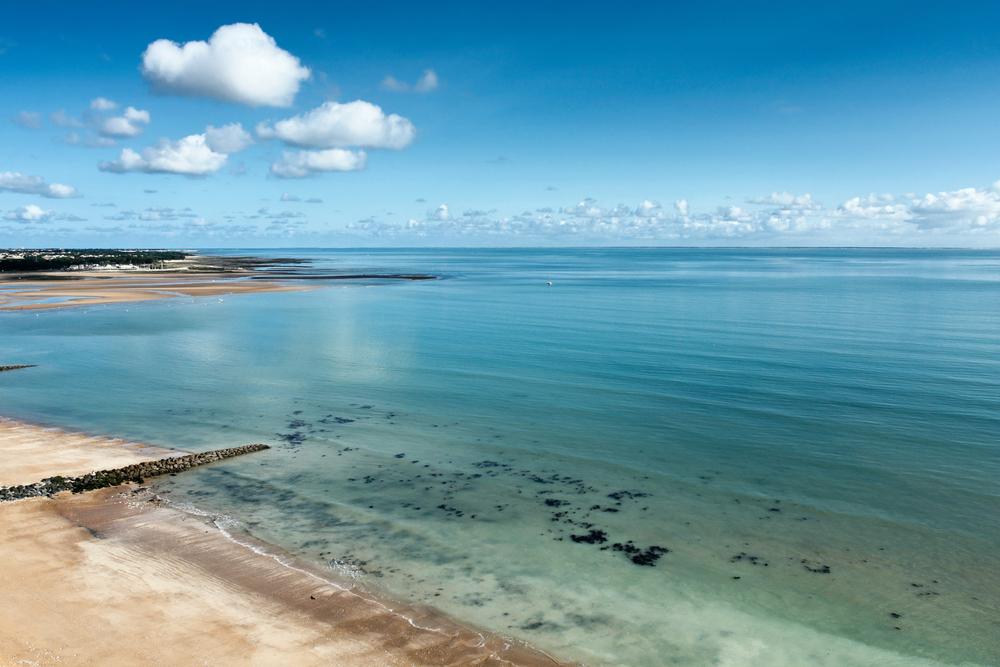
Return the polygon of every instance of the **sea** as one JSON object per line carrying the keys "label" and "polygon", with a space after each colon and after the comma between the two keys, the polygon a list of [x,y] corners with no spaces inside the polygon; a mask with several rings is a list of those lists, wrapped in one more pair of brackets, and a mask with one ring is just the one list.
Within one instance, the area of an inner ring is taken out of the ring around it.
{"label": "sea", "polygon": [[[295,268],[314,290],[165,300],[0,313],[0,364],[38,364],[33,368],[0,374],[0,416],[197,452],[259,442],[273,449],[156,480],[156,491],[178,508],[207,516],[236,540],[241,534],[293,556],[323,576],[388,599],[433,609],[473,628],[538,648],[560,660],[587,665],[752,667],[1000,665],[1000,251],[908,249],[313,249],[205,251],[310,261]],[[334,277],[427,274],[430,280]]]}

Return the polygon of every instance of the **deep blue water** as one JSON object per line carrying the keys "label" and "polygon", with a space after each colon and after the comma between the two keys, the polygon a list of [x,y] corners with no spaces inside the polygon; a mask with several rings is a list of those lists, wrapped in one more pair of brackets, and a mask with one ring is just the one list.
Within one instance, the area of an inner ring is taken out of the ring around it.
{"label": "deep blue water", "polygon": [[347,272],[404,271],[436,274],[436,281],[315,282],[317,291],[202,298],[0,315],[0,363],[37,363],[37,368],[0,375],[0,415],[194,450],[266,441],[274,450],[174,477],[159,486],[166,497],[233,518],[250,534],[302,556],[330,574],[392,598],[428,604],[478,627],[530,642],[566,659],[606,665],[903,665],[1000,664],[1000,521],[1000,251],[942,250],[301,250],[247,254],[310,258],[317,269]]}

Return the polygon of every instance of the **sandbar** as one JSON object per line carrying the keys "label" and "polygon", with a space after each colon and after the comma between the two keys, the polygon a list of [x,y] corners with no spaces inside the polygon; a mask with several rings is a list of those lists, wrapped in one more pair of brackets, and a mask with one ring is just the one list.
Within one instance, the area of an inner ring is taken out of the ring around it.
{"label": "sandbar", "polygon": [[210,275],[163,275],[138,278],[129,274],[110,274],[106,272],[91,275],[79,272],[64,279],[48,279],[42,280],[27,278],[0,283],[0,310],[38,310],[76,306],[99,306],[118,303],[182,297],[201,297],[256,293],[298,291],[318,288],[313,285],[291,284],[275,281],[249,280],[245,278],[214,278]]}

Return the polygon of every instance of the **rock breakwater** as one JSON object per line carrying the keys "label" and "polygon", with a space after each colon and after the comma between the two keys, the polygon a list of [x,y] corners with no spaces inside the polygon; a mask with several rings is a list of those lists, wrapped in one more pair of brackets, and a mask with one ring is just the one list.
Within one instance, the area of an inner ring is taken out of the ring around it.
{"label": "rock breakwater", "polygon": [[34,363],[29,365],[12,365],[0,366],[0,372],[21,369],[26,368],[35,367]]}
{"label": "rock breakwater", "polygon": [[77,477],[52,476],[34,484],[0,487],[0,502],[43,496],[52,496],[63,491],[71,491],[77,493],[128,483],[142,483],[145,478],[166,474],[181,472],[205,464],[249,453],[269,449],[269,445],[259,444],[243,446],[169,458],[153,460],[116,469],[97,471]]}

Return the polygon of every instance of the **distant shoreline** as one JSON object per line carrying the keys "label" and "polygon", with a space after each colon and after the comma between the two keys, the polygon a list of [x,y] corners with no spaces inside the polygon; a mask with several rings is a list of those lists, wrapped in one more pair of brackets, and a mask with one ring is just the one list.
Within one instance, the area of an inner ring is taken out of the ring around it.
{"label": "distant shoreline", "polygon": [[[249,538],[231,536],[201,515],[183,512],[168,505],[147,488],[132,484],[73,495],[63,492],[55,496],[0,503],[0,639],[0,656],[9,660],[51,665],[69,658],[108,665],[147,664],[287,665],[371,665],[388,661],[396,665],[552,666],[562,664],[513,640],[491,636],[460,626],[434,610],[381,600],[312,572],[287,553]],[[113,439],[87,436],[0,418],[0,486],[27,482],[28,478],[76,472],[182,453]]]}

